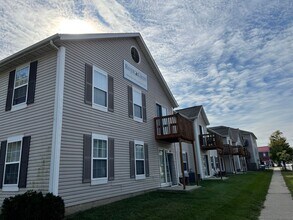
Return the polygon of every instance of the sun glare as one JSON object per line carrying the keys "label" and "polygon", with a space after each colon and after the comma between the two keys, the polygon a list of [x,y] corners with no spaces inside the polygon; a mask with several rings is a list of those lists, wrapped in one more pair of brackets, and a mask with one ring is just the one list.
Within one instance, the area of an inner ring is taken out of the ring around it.
{"label": "sun glare", "polygon": [[76,19],[66,19],[61,21],[57,29],[58,33],[78,34],[83,33],[93,33],[97,32],[97,30],[90,22],[82,20]]}

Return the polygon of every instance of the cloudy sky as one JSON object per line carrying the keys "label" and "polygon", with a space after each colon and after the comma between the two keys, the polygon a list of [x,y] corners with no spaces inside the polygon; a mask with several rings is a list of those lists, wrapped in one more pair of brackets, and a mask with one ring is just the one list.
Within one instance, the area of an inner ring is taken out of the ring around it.
{"label": "cloudy sky", "polygon": [[212,126],[224,125],[251,131],[258,137],[258,146],[267,145],[270,134],[277,129],[281,130],[287,138],[291,146],[293,146],[293,0],[279,0],[275,1],[263,0],[238,1],[234,0],[220,1],[210,0],[134,0],[130,1],[124,0],[63,0],[0,0],[0,60],[40,40],[56,33],[125,32],[140,32],[142,35],[181,108],[197,105],[203,105]]}

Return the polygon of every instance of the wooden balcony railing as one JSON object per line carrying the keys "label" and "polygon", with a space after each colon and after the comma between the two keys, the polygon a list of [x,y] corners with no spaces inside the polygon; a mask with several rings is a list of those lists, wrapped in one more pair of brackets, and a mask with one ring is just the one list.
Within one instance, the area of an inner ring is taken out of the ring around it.
{"label": "wooden balcony railing", "polygon": [[252,158],[251,157],[251,155],[247,148],[244,147],[244,156],[248,159]]}
{"label": "wooden balcony railing", "polygon": [[232,155],[233,154],[233,150],[231,146],[232,145],[226,144],[224,144],[223,147],[222,154],[220,155]]}
{"label": "wooden balcony railing", "polygon": [[158,140],[162,140],[173,143],[174,142],[179,142],[180,139],[190,141],[194,141],[193,126],[192,121],[189,120],[178,113],[176,113],[176,114],[154,118],[155,124],[155,138]]}
{"label": "wooden balcony railing", "polygon": [[202,150],[208,150],[223,149],[223,145],[221,136],[211,133],[213,134],[207,134],[199,135],[200,145]]}
{"label": "wooden balcony railing", "polygon": [[243,155],[245,155],[244,150],[242,146],[232,146],[233,151],[232,149],[233,155],[245,156]]}

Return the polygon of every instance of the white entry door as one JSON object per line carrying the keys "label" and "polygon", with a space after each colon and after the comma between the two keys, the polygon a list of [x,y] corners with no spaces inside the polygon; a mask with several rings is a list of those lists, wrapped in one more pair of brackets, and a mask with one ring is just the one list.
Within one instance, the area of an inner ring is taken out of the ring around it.
{"label": "white entry door", "polygon": [[167,154],[166,150],[159,150],[160,168],[160,174],[161,186],[170,186],[172,184],[171,181],[170,165]]}

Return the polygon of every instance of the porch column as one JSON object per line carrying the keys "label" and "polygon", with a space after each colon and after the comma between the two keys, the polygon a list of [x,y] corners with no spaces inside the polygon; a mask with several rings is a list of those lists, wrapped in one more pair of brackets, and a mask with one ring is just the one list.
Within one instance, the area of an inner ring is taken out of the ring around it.
{"label": "porch column", "polygon": [[182,151],[182,143],[180,138],[179,140],[180,154],[181,169],[182,175],[183,188],[185,191],[186,185],[185,181],[184,168],[183,160]]}
{"label": "porch column", "polygon": [[218,149],[217,148],[218,161],[220,169],[220,175],[222,181],[222,167],[220,154]]}
{"label": "porch column", "polygon": [[192,141],[192,146],[194,161],[194,165],[195,169],[196,181],[198,187],[199,185],[199,180],[197,170],[197,163],[196,159],[195,146],[194,141]]}

